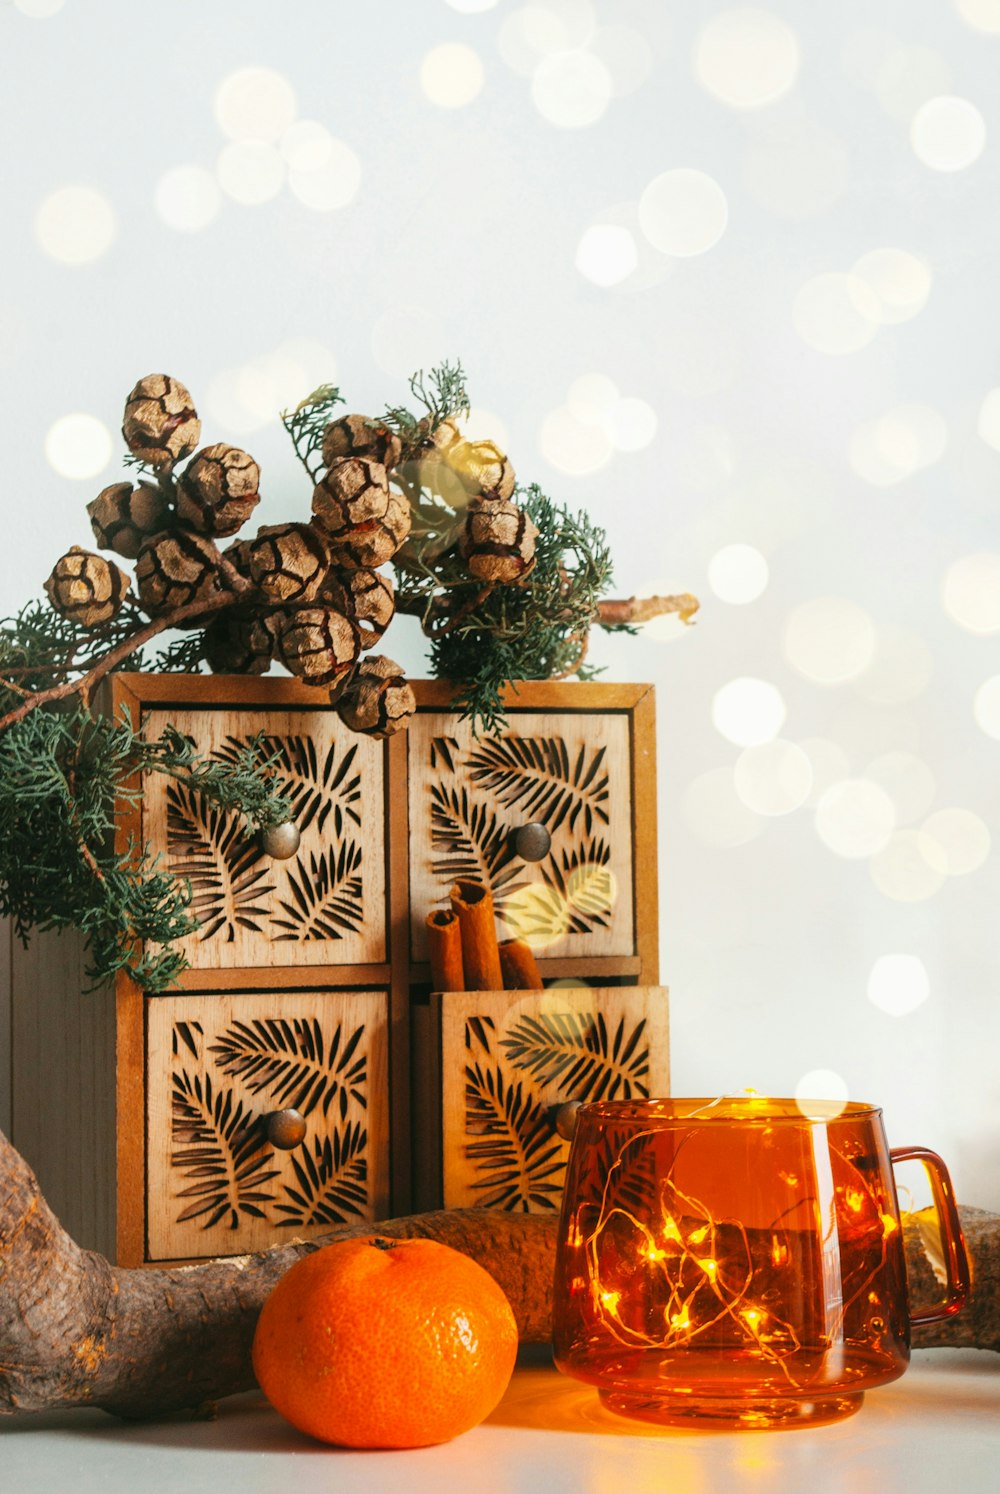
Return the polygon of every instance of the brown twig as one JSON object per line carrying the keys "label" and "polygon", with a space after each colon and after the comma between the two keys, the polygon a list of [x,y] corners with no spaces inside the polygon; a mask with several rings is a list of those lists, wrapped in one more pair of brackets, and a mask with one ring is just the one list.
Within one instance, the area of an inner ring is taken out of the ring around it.
{"label": "brown twig", "polygon": [[161,632],[181,624],[190,618],[221,611],[239,602],[241,598],[229,592],[220,592],[211,598],[194,601],[154,619],[110,650],[83,676],[34,693],[17,707],[0,717],[0,733],[39,707],[68,697],[74,694],[88,695],[95,685],[118,664]]}
{"label": "brown twig", "polygon": [[662,595],[603,600],[598,605],[596,622],[607,625],[640,624],[662,615],[677,614],[683,623],[689,624],[700,606],[698,599],[689,593],[673,595]]}

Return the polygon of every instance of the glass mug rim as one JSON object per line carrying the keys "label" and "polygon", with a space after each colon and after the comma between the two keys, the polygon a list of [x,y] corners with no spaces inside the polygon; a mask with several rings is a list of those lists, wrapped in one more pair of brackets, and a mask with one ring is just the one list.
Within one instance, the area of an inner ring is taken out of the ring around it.
{"label": "glass mug rim", "polygon": [[642,1100],[605,1100],[581,1103],[576,1118],[577,1124],[585,1119],[615,1122],[626,1125],[675,1125],[703,1124],[819,1125],[882,1118],[882,1107],[865,1102],[767,1096],[737,1093],[712,1097],[652,1097]]}

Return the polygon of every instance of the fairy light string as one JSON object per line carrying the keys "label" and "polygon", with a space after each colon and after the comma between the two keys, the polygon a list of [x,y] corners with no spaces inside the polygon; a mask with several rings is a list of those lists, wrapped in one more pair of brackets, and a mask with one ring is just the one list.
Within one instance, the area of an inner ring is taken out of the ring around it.
{"label": "fairy light string", "polygon": [[[592,1309],[601,1329],[626,1349],[667,1352],[708,1339],[721,1323],[727,1324],[726,1352],[743,1349],[778,1370],[791,1388],[804,1389],[808,1381],[796,1376],[796,1353],[831,1347],[842,1339],[847,1314],[865,1296],[873,1311],[881,1304],[874,1285],[886,1262],[889,1240],[900,1226],[880,1185],[864,1177],[857,1160],[831,1144],[829,1154],[851,1181],[834,1185],[822,1219],[816,1194],[800,1192],[766,1228],[754,1233],[767,1246],[756,1253],[746,1224],[732,1217],[716,1217],[703,1200],[679,1187],[674,1174],[681,1152],[697,1132],[688,1130],[665,1174],[657,1179],[655,1206],[648,1219],[622,1203],[622,1178],[635,1164],[637,1153],[664,1133],[653,1126],[623,1140],[605,1173],[598,1212],[592,1227],[581,1227],[582,1208],[576,1209],[568,1244],[583,1249]],[[823,1342],[804,1345],[795,1324],[776,1309],[782,1300],[795,1300],[795,1294],[776,1287],[773,1278],[798,1267],[793,1231],[783,1222],[805,1208],[816,1215],[822,1260],[840,1259],[839,1238],[847,1221],[857,1220],[876,1255],[866,1254],[866,1269],[859,1280],[851,1281],[838,1274],[827,1295]],[[628,1279],[640,1265],[643,1285],[640,1323]],[[634,1244],[632,1270],[623,1270],[620,1240],[623,1225]],[[789,1189],[801,1187],[797,1174],[778,1174]],[[602,1247],[606,1242],[614,1242],[605,1266]],[[647,1303],[651,1297],[658,1303],[654,1316]]]}

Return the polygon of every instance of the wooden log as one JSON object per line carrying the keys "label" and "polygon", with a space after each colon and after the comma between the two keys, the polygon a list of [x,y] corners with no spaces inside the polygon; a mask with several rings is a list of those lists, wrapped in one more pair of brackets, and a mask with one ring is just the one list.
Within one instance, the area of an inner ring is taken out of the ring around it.
{"label": "wooden log", "polygon": [[[434,1237],[478,1260],[503,1287],[516,1314],[521,1342],[546,1342],[551,1336],[551,1297],[557,1222],[555,1215],[526,1215],[474,1209],[446,1211],[336,1230],[322,1240],[291,1244],[250,1256],[173,1269],[118,1269],[102,1257],[80,1249],[63,1230],[42,1197],[31,1168],[0,1133],[0,1412],[34,1411],[92,1405],[126,1418],[151,1417],[194,1406],[254,1386],[249,1352],[260,1307],[278,1278],[303,1254],[333,1240],[377,1233],[395,1238]],[[1000,1349],[1000,1216],[963,1209],[963,1221],[973,1260],[975,1287],[967,1313],[916,1333],[916,1343]],[[905,1226],[913,1298],[940,1295],[933,1271],[933,1248],[918,1222]]]}
{"label": "wooden log", "polygon": [[430,963],[432,990],[440,992],[465,990],[465,982],[460,924],[457,913],[452,909],[433,911],[426,919],[428,954]]}
{"label": "wooden log", "polygon": [[523,940],[513,938],[499,942],[499,954],[504,990],[543,990],[544,986],[532,948]]}
{"label": "wooden log", "polygon": [[337,1239],[379,1234],[395,1238],[430,1237],[473,1257],[498,1280],[512,1304],[522,1342],[546,1342],[551,1333],[550,1299],[557,1220],[485,1210],[442,1211],[378,1223],[340,1227],[321,1239],[278,1247],[253,1255],[170,1269],[115,1267],[101,1256],[78,1248],[51,1212],[27,1163],[0,1133],[0,1413],[93,1405],[123,1417],[146,1417],[200,1404],[254,1386],[249,1352],[260,1307],[277,1280],[301,1256]]}
{"label": "wooden log", "polygon": [[480,884],[468,881],[459,881],[452,888],[450,894],[451,905],[458,918],[460,929],[466,990],[503,990],[503,984],[491,891]]}
{"label": "wooden log", "polygon": [[[914,1327],[912,1339],[914,1347],[971,1347],[1000,1351],[1000,1216],[990,1212],[962,1206],[959,1210],[972,1270],[972,1288],[967,1305],[961,1312],[941,1322]],[[943,1257],[935,1209],[929,1208],[909,1216],[903,1226],[911,1304],[914,1309],[941,1301],[942,1294]]]}

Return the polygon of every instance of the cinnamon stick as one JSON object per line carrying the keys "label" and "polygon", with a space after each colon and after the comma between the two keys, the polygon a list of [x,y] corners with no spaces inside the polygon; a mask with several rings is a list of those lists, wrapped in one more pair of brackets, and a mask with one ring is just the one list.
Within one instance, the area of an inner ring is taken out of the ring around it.
{"label": "cinnamon stick", "polygon": [[466,990],[459,919],[454,909],[436,910],[427,916],[426,922],[432,989],[441,992]]}
{"label": "cinnamon stick", "polygon": [[492,892],[487,888],[475,882],[460,881],[451,888],[450,901],[459,923],[466,990],[502,990],[503,982],[495,925]]}
{"label": "cinnamon stick", "polygon": [[532,949],[525,941],[514,938],[499,942],[499,954],[504,990],[542,990],[544,987]]}

